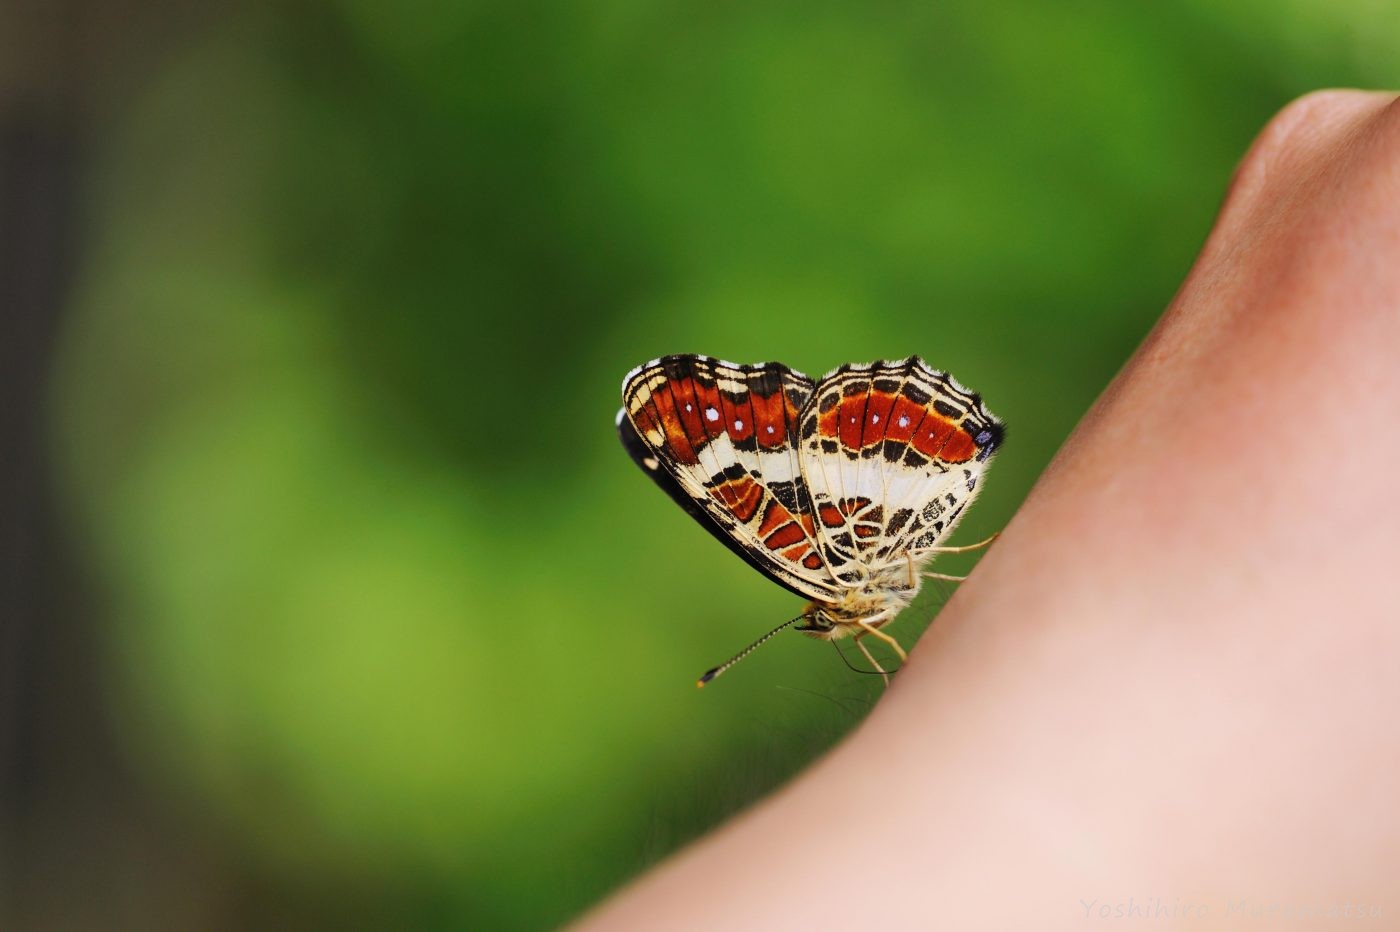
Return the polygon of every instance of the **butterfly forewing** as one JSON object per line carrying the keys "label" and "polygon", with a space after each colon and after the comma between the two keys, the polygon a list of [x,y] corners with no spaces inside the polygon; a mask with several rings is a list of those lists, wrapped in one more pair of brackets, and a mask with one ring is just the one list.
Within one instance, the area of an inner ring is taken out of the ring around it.
{"label": "butterfly forewing", "polygon": [[[668,356],[637,368],[624,380],[622,415],[636,438],[655,458],[658,465],[719,529],[741,547],[747,559],[785,587],[811,598],[831,598],[837,588],[819,552],[811,502],[804,483],[798,449],[801,413],[812,394],[812,382],[803,375],[777,363],[743,366],[701,356]],[[620,424],[626,444],[630,433]]]}

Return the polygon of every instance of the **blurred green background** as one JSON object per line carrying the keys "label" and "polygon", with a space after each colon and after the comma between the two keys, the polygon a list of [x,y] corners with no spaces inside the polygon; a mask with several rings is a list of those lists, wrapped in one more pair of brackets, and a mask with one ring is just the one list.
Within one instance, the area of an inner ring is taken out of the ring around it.
{"label": "blurred green background", "polygon": [[[1272,111],[1312,87],[1399,85],[1400,8],[1383,2],[977,3],[298,2],[253,4],[162,2],[5,4],[0,90],[9,255],[0,293],[24,333],[10,344],[9,442],[13,502],[24,503],[7,575],[22,588],[5,625],[5,873],[16,928],[539,929],[556,924],[788,777],[859,721],[881,687],[846,670],[826,645],[783,636],[704,693],[693,678],[800,607],[712,540],[629,463],[612,430],[624,371],[671,351],[786,362],[815,376],[844,361],[920,354],[978,390],[1010,427],[1010,440],[958,539],[970,542],[1004,525],[1060,442],[1169,301],[1207,231],[1236,161]],[[949,592],[929,590],[899,627],[907,641]]]}

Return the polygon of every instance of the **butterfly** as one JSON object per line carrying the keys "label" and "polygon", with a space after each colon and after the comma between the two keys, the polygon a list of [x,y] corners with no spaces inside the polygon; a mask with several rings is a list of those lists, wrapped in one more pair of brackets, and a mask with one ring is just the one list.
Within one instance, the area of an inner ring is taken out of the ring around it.
{"label": "butterfly", "polygon": [[625,375],[617,424],[623,446],[635,462],[686,511],[729,548],[775,583],[810,601],[801,614],[769,632],[726,663],[707,671],[696,684],[703,687],[789,625],[813,637],[832,640],[850,636],[878,673],[889,676],[862,642],[868,636],[885,641],[903,661],[905,650],[883,629],[916,597],[924,577],[961,581],[962,577],[923,572],[924,564],[936,554],[980,549],[995,538],[964,547],[942,546],[980,490],[980,480],[1006,436],[1003,424],[985,408],[980,397],[919,358],[842,365],[816,381],[780,363],[736,364],[701,355],[671,355],[642,364]]}

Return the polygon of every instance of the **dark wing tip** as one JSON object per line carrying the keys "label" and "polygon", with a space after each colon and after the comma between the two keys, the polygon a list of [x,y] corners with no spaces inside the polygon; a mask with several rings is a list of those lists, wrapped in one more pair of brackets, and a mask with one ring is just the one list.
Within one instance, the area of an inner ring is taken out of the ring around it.
{"label": "dark wing tip", "polygon": [[978,447],[977,460],[982,461],[987,460],[1004,444],[1007,432],[1005,424],[993,417],[986,425],[980,428],[974,439]]}

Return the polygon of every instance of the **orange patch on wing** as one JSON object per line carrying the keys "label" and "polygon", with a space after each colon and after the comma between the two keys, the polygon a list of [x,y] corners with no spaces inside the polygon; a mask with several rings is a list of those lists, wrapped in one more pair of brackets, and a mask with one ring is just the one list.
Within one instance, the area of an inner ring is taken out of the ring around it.
{"label": "orange patch on wing", "polygon": [[845,522],[843,515],[835,506],[828,502],[822,504],[819,508],[819,515],[820,519],[825,526],[834,528],[843,526]]}
{"label": "orange patch on wing", "polygon": [[746,523],[752,519],[763,496],[762,488],[749,477],[744,477],[725,482],[711,489],[710,494],[722,503],[728,511],[741,521]]}
{"label": "orange patch on wing", "polygon": [[673,437],[673,431],[683,434],[692,448],[697,449],[705,444],[707,435],[702,423],[694,388],[694,380],[689,378],[669,379],[664,385],[653,390],[653,400],[665,399],[671,401],[671,416],[664,417],[668,438]]}
{"label": "orange patch on wing", "polygon": [[945,444],[957,429],[950,420],[930,410],[926,415],[911,443],[919,453],[931,459],[938,458]]}
{"label": "orange patch on wing", "polygon": [[698,456],[681,420],[674,397],[664,384],[653,390],[649,401],[634,412],[633,420],[638,431],[644,434],[653,430],[660,430],[671,455],[675,460],[683,464],[694,464],[698,462]]}
{"label": "orange patch on wing", "polygon": [[751,406],[747,401],[740,403],[733,402],[729,396],[721,393],[722,426],[732,439],[736,441],[744,441],[754,435],[754,427]]}
{"label": "orange patch on wing", "polygon": [[896,397],[891,394],[872,390],[865,408],[864,423],[861,442],[862,447],[880,443],[886,438],[889,428],[889,416],[896,403]]}
{"label": "orange patch on wing", "polygon": [[765,511],[759,529],[759,536],[764,537],[792,519],[792,513],[777,500],[771,500]]}
{"label": "orange patch on wing", "polygon": [[[925,409],[903,397],[889,393],[871,390],[843,396],[838,404],[820,413],[818,423],[818,433],[824,438],[837,440],[844,448],[856,450],[879,444],[888,439],[907,441],[912,435],[917,424],[923,417]],[[900,425],[898,420],[902,415],[906,420]]]}
{"label": "orange patch on wing", "polygon": [[887,429],[886,439],[904,442],[909,441],[924,419],[927,410],[925,406],[917,404],[901,395],[895,402],[889,414],[890,424]]}
{"label": "orange patch on wing", "polygon": [[805,541],[805,535],[802,528],[794,521],[789,521],[776,529],[772,534],[765,537],[764,544],[771,550],[777,550],[801,542]]}
{"label": "orange patch on wing", "polygon": [[946,462],[955,463],[962,463],[971,459],[977,451],[977,446],[973,438],[964,430],[958,427],[944,444],[938,456]]}
{"label": "orange patch on wing", "polygon": [[780,447],[788,443],[787,424],[796,419],[796,412],[788,402],[785,393],[780,391],[766,397],[750,391],[750,402],[753,409],[753,426],[761,446],[772,448]]}
{"label": "orange patch on wing", "polygon": [[860,450],[863,425],[862,421],[865,416],[867,397],[866,393],[859,392],[843,397],[837,409],[839,412],[837,430],[838,437],[842,445],[848,449]]}
{"label": "orange patch on wing", "polygon": [[703,431],[710,438],[718,437],[726,432],[725,422],[721,413],[722,407],[720,392],[715,384],[692,379],[690,383],[695,398],[696,412]]}
{"label": "orange patch on wing", "polygon": [[821,569],[824,565],[822,559],[816,552],[812,552],[802,561],[802,565],[807,568],[813,570]]}
{"label": "orange patch on wing", "polygon": [[843,498],[838,505],[841,513],[848,516],[853,514],[870,504],[871,500],[865,497]]}

